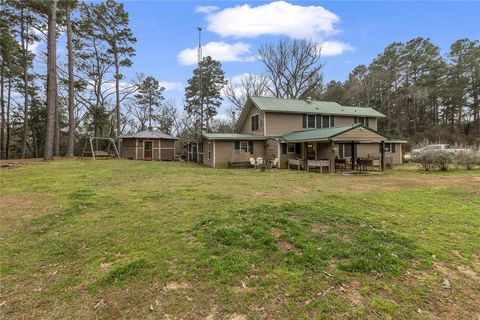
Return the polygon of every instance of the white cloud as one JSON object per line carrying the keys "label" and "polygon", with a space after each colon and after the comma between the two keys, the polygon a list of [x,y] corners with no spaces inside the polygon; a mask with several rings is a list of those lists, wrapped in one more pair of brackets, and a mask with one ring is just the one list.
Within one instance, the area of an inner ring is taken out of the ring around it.
{"label": "white cloud", "polygon": [[181,91],[181,93],[184,89],[184,85],[182,83],[178,82],[163,81],[159,81],[159,84],[160,86],[165,88],[165,91]]}
{"label": "white cloud", "polygon": [[[210,56],[214,59],[222,62],[235,61],[251,61],[255,58],[250,54],[250,45],[246,43],[242,42],[238,42],[231,44],[223,42],[210,42],[202,47],[203,57]],[[194,48],[188,48],[183,50],[177,55],[177,59],[181,65],[193,65],[197,63],[197,56],[198,50],[195,46]]]}
{"label": "white cloud", "polygon": [[219,9],[218,7],[209,5],[205,5],[207,6],[198,6],[195,8],[195,12],[198,13],[210,13]]}
{"label": "white cloud", "polygon": [[336,41],[332,41],[328,40],[319,45],[319,49],[321,50],[321,55],[324,56],[331,56],[340,55],[347,51],[354,51],[354,49],[350,44]]}
{"label": "white cloud", "polygon": [[252,7],[246,4],[224,9],[220,11],[207,14],[206,18],[208,25],[207,30],[218,34],[224,37],[230,36],[237,37],[256,37],[262,35],[282,35],[297,39],[306,39],[320,40],[324,37],[338,32],[334,25],[340,20],[337,15],[320,6],[306,6],[296,5],[283,1],[270,2],[272,3]]}

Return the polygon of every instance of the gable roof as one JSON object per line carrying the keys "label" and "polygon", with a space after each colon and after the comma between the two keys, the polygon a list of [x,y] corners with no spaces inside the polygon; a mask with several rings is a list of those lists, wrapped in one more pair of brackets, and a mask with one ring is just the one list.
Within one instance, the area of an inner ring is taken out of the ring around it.
{"label": "gable roof", "polygon": [[286,113],[309,114],[320,114],[346,116],[363,116],[379,118],[386,117],[383,114],[371,108],[343,106],[335,102],[323,101],[315,101],[307,102],[306,100],[292,99],[285,99],[269,97],[262,97],[254,96],[248,98],[243,109],[239,116],[237,123],[237,129],[240,129],[246,120],[252,106],[256,107],[261,111],[274,113]]}
{"label": "gable roof", "polygon": [[125,134],[118,136],[118,139],[126,139],[130,138],[143,139],[169,139],[178,140],[178,138],[168,134],[163,133],[159,131],[148,130],[144,130],[144,131],[137,132],[135,133]]}
{"label": "gable roof", "polygon": [[209,140],[265,140],[268,138],[267,137],[259,135],[250,134],[228,133],[205,133],[204,132],[203,137]]}
{"label": "gable roof", "polygon": [[351,116],[364,116],[382,118],[386,116],[371,108],[361,107],[343,106],[335,102],[323,101],[313,101],[309,102],[305,100],[293,99],[284,99],[268,97],[250,97],[251,101],[261,110],[267,112],[296,113],[306,113],[325,114]]}
{"label": "gable roof", "polygon": [[350,125],[329,128],[298,131],[290,132],[292,133],[287,134],[280,138],[281,141],[290,142],[310,141],[327,140],[344,133],[357,128],[362,128],[373,132],[382,138],[384,136],[375,131],[369,128],[365,127],[360,124],[354,124]]}

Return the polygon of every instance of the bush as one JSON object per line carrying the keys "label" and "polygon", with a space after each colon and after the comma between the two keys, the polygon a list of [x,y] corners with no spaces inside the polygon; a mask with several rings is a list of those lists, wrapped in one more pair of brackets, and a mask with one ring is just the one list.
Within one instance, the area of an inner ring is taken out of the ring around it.
{"label": "bush", "polygon": [[442,171],[447,171],[449,166],[453,162],[454,154],[446,150],[440,150],[426,149],[428,150],[423,150],[416,154],[413,160],[421,164],[424,170],[428,171],[434,167],[438,167]]}
{"label": "bush", "polygon": [[467,169],[469,170],[473,169],[476,165],[480,165],[480,150],[476,151],[477,150],[464,150],[466,151],[461,151],[455,154],[455,158],[454,161],[457,166],[463,166]]}
{"label": "bush", "polygon": [[454,159],[454,155],[453,153],[446,150],[436,150],[436,155],[435,163],[439,168],[442,171],[447,171],[449,166],[453,161]]}
{"label": "bush", "polygon": [[422,151],[415,154],[412,160],[421,164],[425,171],[429,171],[431,169],[435,162],[435,155],[437,151],[435,150],[422,150]]}

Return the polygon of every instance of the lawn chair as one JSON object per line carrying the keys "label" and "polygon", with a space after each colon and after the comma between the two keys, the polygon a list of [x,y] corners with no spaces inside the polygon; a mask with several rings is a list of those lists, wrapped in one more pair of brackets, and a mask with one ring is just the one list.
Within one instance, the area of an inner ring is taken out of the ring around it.
{"label": "lawn chair", "polygon": [[264,164],[264,161],[262,157],[259,157],[256,159],[257,165],[261,165]]}
{"label": "lawn chair", "polygon": [[271,168],[278,168],[278,164],[279,160],[278,158],[275,158],[272,163],[271,166]]}
{"label": "lawn chair", "polygon": [[256,166],[257,164],[254,158],[252,157],[251,156],[249,160],[251,165],[256,169]]}

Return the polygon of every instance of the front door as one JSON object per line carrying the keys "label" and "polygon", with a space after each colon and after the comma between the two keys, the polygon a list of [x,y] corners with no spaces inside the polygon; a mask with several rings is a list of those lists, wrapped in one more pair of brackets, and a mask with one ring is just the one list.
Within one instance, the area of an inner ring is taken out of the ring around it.
{"label": "front door", "polygon": [[152,141],[144,141],[144,160],[152,160]]}

